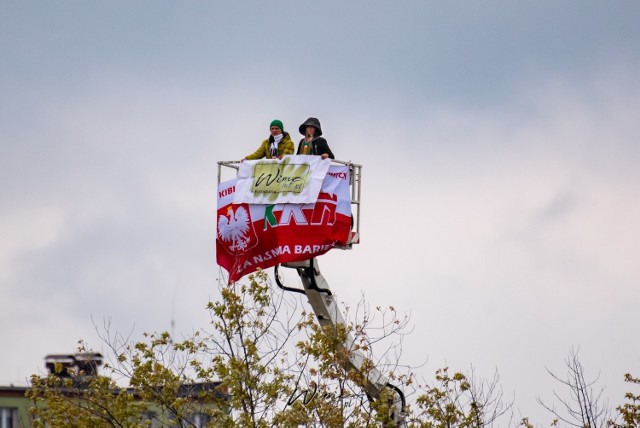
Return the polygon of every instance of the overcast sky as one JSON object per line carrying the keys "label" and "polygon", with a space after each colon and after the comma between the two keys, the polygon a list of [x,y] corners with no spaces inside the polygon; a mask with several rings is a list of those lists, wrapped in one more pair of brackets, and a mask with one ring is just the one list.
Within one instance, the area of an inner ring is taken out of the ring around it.
{"label": "overcast sky", "polygon": [[319,258],[325,277],[342,302],[353,305],[363,296],[373,305],[394,305],[398,311],[411,313],[414,332],[405,342],[406,363],[427,361],[425,376],[446,364],[456,370],[473,366],[485,378],[498,369],[506,395],[515,395],[517,411],[545,424],[535,397],[551,397],[554,386],[544,367],[560,371],[569,349],[578,347],[588,375],[597,376],[615,405],[623,400],[625,372],[640,374],[640,27],[640,4],[636,1],[420,1],[52,2],[3,1],[0,10],[0,384],[24,384],[29,374],[43,370],[45,354],[73,352],[80,337],[102,350],[92,322],[110,318],[117,330],[166,331],[174,318],[176,331],[186,333],[207,323],[206,303],[214,294],[220,272],[215,263],[216,161],[238,159],[255,150],[275,117],[298,139],[297,127],[309,116],[320,117],[325,135],[337,157],[363,164],[362,243],[351,252],[335,251]]}

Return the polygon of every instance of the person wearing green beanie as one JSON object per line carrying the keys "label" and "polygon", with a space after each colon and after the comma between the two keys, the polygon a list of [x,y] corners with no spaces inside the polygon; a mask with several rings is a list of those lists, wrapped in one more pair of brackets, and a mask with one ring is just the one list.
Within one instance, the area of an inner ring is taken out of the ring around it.
{"label": "person wearing green beanie", "polygon": [[281,120],[275,119],[270,124],[270,131],[271,135],[265,140],[261,144],[255,152],[243,158],[242,161],[247,160],[251,160],[264,158],[271,159],[276,158],[281,160],[283,156],[294,154],[294,144],[288,133],[284,131],[284,127]]}
{"label": "person wearing green beanie", "polygon": [[281,132],[284,132],[284,129],[282,121],[277,119],[274,119],[270,124],[270,128],[276,126],[280,129]]}

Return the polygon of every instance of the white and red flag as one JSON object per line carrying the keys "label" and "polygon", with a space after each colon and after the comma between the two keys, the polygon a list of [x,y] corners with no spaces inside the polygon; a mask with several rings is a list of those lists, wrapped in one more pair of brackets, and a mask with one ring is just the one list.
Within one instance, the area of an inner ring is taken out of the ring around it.
{"label": "white and red flag", "polygon": [[[255,271],[259,268],[264,269],[285,262],[306,260],[323,254],[337,246],[346,246],[351,228],[351,204],[349,186],[349,170],[347,166],[331,165],[326,170],[316,197],[312,203],[276,203],[276,196],[273,203],[233,203],[238,197],[238,178],[218,184],[217,234],[216,249],[218,264],[229,272],[229,283],[236,281],[245,275]],[[320,157],[306,156],[310,159]]]}

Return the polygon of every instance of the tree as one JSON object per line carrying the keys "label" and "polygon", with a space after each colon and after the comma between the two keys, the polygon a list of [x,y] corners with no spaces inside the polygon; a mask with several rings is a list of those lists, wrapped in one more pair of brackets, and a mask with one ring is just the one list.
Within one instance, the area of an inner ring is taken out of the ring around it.
{"label": "tree", "polygon": [[436,370],[436,384],[424,387],[424,392],[415,400],[420,411],[415,417],[415,421],[418,426],[427,428],[444,427],[480,427],[491,426],[502,416],[510,412],[513,404],[502,401],[503,394],[499,386],[499,376],[496,371],[491,381],[477,381],[472,366],[470,377],[458,371],[450,374],[449,367]]}
{"label": "tree", "polygon": [[[617,407],[617,410],[623,423],[621,424],[617,422],[611,422],[611,426],[616,428],[629,427],[640,427],[640,394],[628,392],[624,395],[628,402],[627,402]],[[632,375],[627,373],[625,376],[625,381],[636,385],[640,385],[640,378],[633,377]]]}
{"label": "tree", "polygon": [[594,389],[599,378],[589,381],[585,377],[584,367],[579,359],[579,350],[571,349],[565,361],[567,372],[564,378],[547,369],[548,373],[569,391],[569,399],[554,391],[554,395],[561,405],[559,409],[553,404],[547,404],[539,398],[537,400],[542,406],[555,416],[554,425],[561,421],[569,425],[582,428],[595,428],[609,426],[611,418],[611,409],[603,397],[604,387]]}
{"label": "tree", "polygon": [[[156,411],[156,423],[174,426],[203,426],[206,421],[217,427],[323,426],[330,427],[390,426],[389,401],[394,393],[391,388],[372,402],[363,390],[368,367],[380,370],[394,383],[406,391],[416,407],[406,406],[408,425],[426,427],[473,427],[488,426],[510,409],[510,404],[503,404],[497,374],[491,382],[477,381],[474,375],[469,377],[457,372],[450,376],[447,368],[437,371],[435,386],[417,385],[410,367],[400,365],[401,345],[410,318],[398,315],[393,307],[369,309],[361,301],[356,310],[356,321],[332,328],[319,326],[314,316],[300,309],[296,295],[284,292],[272,286],[265,272],[260,271],[248,277],[248,282],[218,286],[218,298],[206,305],[211,317],[210,325],[181,340],[171,337],[167,332],[145,334],[142,340],[132,343],[131,338],[112,331],[107,321],[101,329],[101,337],[110,349],[111,361],[104,366],[109,375],[66,379],[58,371],[45,377],[34,375],[29,395],[35,405],[32,411],[37,426],[83,426],[128,427],[149,426],[149,409]],[[364,372],[347,371],[344,363],[354,351],[365,354]],[[355,338],[347,349],[344,344],[347,335]],[[206,416],[197,420],[194,414]]]}

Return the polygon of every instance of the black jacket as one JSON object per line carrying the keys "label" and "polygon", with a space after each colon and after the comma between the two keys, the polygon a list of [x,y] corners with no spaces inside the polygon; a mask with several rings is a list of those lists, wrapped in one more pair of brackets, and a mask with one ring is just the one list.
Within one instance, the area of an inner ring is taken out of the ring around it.
{"label": "black jacket", "polygon": [[[330,148],[326,140],[322,137],[318,137],[311,141],[311,155],[317,155],[321,156],[322,154],[327,153],[329,158],[336,159]],[[303,144],[305,140],[304,138],[300,140],[297,151],[297,154],[301,154]]]}

